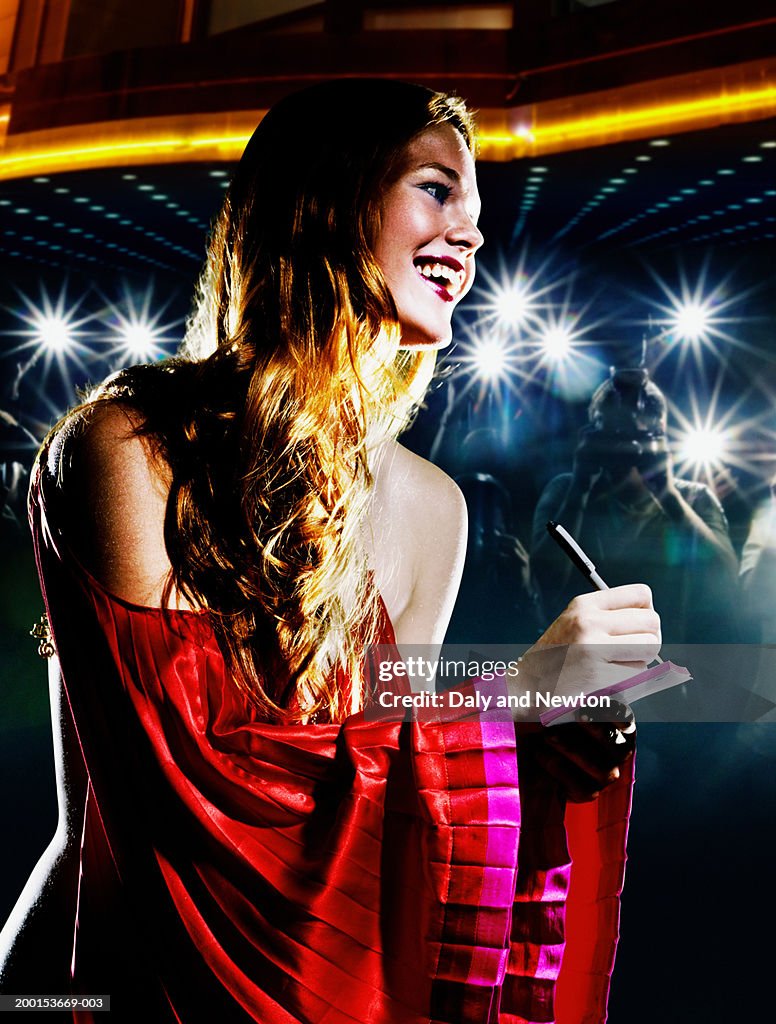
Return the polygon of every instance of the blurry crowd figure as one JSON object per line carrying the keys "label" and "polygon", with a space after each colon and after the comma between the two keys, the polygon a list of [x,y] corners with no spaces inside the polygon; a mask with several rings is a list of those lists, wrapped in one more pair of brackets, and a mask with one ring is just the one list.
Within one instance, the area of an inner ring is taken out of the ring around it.
{"label": "blurry crowd figure", "polygon": [[753,626],[753,638],[757,643],[776,644],[776,479],[771,484],[767,495],[755,509],[749,533],[742,551],[740,573],[745,612],[748,620]]}
{"label": "blurry crowd figure", "polygon": [[455,476],[456,470],[460,470],[462,447],[467,436],[474,429],[474,419],[471,401],[459,393],[456,383],[452,376],[443,381],[446,403],[438,422],[429,453],[429,459],[450,475]]}
{"label": "blurry crowd figure", "polygon": [[452,644],[532,644],[541,632],[537,598],[530,579],[529,556],[516,528],[514,476],[518,455],[505,441],[501,432],[492,426],[471,428],[477,418],[472,412],[472,402],[457,397],[454,382],[447,381],[447,407],[441,419],[431,451],[431,458],[454,478],[464,494],[468,513],[467,553],[460,590],[445,641]]}
{"label": "blurry crowd figure", "polygon": [[530,585],[529,557],[525,547],[510,530],[511,500],[506,488],[493,475],[473,472],[459,476],[457,480],[466,500],[468,512],[468,539],[466,560],[459,594],[446,637],[447,643],[492,643],[497,644],[534,643],[540,631],[535,596]]}
{"label": "blurry crowd figure", "polygon": [[25,542],[28,538],[26,504],[29,475],[40,441],[22,422],[21,399],[21,386],[24,376],[40,357],[39,353],[25,363],[16,363],[13,374],[9,374],[4,380],[0,400],[0,525],[3,537],[16,535],[19,531],[23,531]]}
{"label": "blurry crowd figure", "polygon": [[[740,573],[743,608],[752,633],[751,638],[754,643],[761,645],[758,655],[759,661],[748,686],[753,695],[753,708],[760,727],[740,727],[739,736],[760,753],[776,759],[776,671],[776,651],[772,650],[776,642],[776,479],[771,484],[767,494],[756,506],[748,535],[742,550]],[[761,697],[772,710],[766,711],[756,702]]]}
{"label": "blurry crowd figure", "polygon": [[702,483],[675,477],[667,440],[667,404],[661,391],[650,379],[646,368],[612,369],[610,376],[594,393],[588,411],[589,424],[581,430],[572,471],[555,477],[546,485],[535,510],[531,552],[532,577],[538,589],[545,621],[552,621],[575,595],[589,590],[583,578],[545,532],[549,520],[560,522],[580,543],[610,587],[640,580],[652,588],[655,606],[661,615],[665,643],[729,643],[741,640],[737,583],[738,566],[723,508],[711,490]]}
{"label": "blurry crowd figure", "polygon": [[26,499],[30,468],[39,444],[33,434],[25,427],[8,411],[0,408],[0,504],[3,532],[26,530]]}

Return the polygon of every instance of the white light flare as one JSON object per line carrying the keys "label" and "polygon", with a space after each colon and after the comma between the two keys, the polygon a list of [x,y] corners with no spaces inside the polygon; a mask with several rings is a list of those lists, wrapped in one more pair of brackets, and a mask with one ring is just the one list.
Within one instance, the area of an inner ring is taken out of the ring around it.
{"label": "white light flare", "polygon": [[539,340],[542,351],[548,360],[553,363],[561,363],[569,356],[573,348],[573,331],[562,325],[554,325],[546,328],[540,335]]}
{"label": "white light flare", "polygon": [[108,354],[114,370],[133,364],[155,361],[167,355],[171,345],[176,344],[180,336],[180,320],[163,324],[162,319],[170,301],[152,313],[154,304],[153,284],[149,284],[143,292],[134,292],[125,282],[123,301],[118,305],[106,299],[106,307],[102,320],[111,329],[107,339],[110,347]]}
{"label": "white light flare", "polygon": [[709,426],[690,428],[680,436],[677,455],[680,464],[709,473],[722,469],[726,463],[729,452],[729,437],[727,431]]}
{"label": "white light flare", "polygon": [[524,325],[529,318],[535,307],[535,300],[524,285],[516,283],[508,287],[497,291],[494,296],[494,303],[499,324],[508,327],[518,327]]}
{"label": "white light flare", "polygon": [[119,340],[130,356],[140,359],[152,358],[157,349],[159,339],[150,325],[142,323],[126,323],[119,332]]}
{"label": "white light flare", "polygon": [[708,304],[692,301],[677,306],[669,323],[670,330],[678,340],[694,342],[706,339],[713,324],[713,316]]}
{"label": "white light flare", "polygon": [[85,296],[68,301],[66,283],[62,284],[58,296],[51,296],[41,282],[38,302],[17,289],[21,306],[11,311],[23,325],[6,333],[20,337],[20,342],[13,351],[19,354],[20,376],[24,376],[39,365],[35,386],[45,390],[50,370],[56,368],[68,388],[72,389],[84,381],[88,373],[87,363],[91,352],[89,343],[90,333],[86,325],[94,318],[90,314],[83,315],[79,312]]}
{"label": "white light flare", "polygon": [[72,326],[68,318],[56,315],[35,315],[31,322],[33,330],[34,340],[47,351],[53,353],[64,353],[73,347],[76,337]]}
{"label": "white light flare", "polygon": [[493,381],[500,379],[506,375],[508,370],[508,363],[507,354],[503,346],[498,341],[491,339],[477,343],[471,352],[471,360],[477,374],[481,379]]}

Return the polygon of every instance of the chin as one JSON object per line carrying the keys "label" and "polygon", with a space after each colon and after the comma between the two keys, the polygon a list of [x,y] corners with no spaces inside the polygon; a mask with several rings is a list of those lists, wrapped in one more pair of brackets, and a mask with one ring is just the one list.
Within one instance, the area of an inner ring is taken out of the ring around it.
{"label": "chin", "polygon": [[410,327],[402,327],[402,335],[399,348],[408,350],[431,349],[435,350],[448,347],[452,342],[452,328],[448,324],[444,330],[432,331],[421,329],[415,324]]}

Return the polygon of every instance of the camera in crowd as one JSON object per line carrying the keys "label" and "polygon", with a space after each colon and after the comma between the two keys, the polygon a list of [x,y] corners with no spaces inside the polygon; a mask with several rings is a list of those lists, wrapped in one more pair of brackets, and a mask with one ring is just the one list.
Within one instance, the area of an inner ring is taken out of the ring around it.
{"label": "camera in crowd", "polygon": [[669,457],[666,434],[667,422],[667,405],[663,394],[650,378],[647,368],[612,368],[609,377],[594,393],[588,409],[589,424],[580,431],[577,458],[582,458],[587,464],[601,469],[614,479],[624,477],[634,466],[641,474],[648,475],[663,470]]}

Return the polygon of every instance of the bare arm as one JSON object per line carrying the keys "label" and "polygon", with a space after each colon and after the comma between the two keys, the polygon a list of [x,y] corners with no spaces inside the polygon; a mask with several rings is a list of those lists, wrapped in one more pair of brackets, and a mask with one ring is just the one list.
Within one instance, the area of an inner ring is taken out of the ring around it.
{"label": "bare arm", "polygon": [[444,638],[460,584],[466,548],[466,504],[460,489],[443,471],[395,443],[386,448],[376,473],[375,497],[367,541],[378,587],[385,601],[399,644],[440,645]]}
{"label": "bare arm", "polygon": [[[164,546],[163,528],[166,494],[164,473],[145,441],[133,436],[133,419],[119,407],[112,405],[97,410],[81,436],[64,434],[53,442],[48,468],[61,477],[61,527],[73,553],[108,589],[133,602],[159,605],[169,564]],[[0,936],[0,979],[5,992],[67,992],[78,889],[81,844],[88,779],[57,658],[49,662],[49,686],[59,819],[54,837],[36,865]]]}
{"label": "bare arm", "polygon": [[53,838],[35,866],[0,935],[0,983],[5,992],[15,993],[67,992],[69,983],[70,954],[72,949],[80,864],[79,856],[87,783],[87,777],[62,681],[57,658],[49,661],[49,687],[52,718],[53,744],[58,805],[58,824]]}

